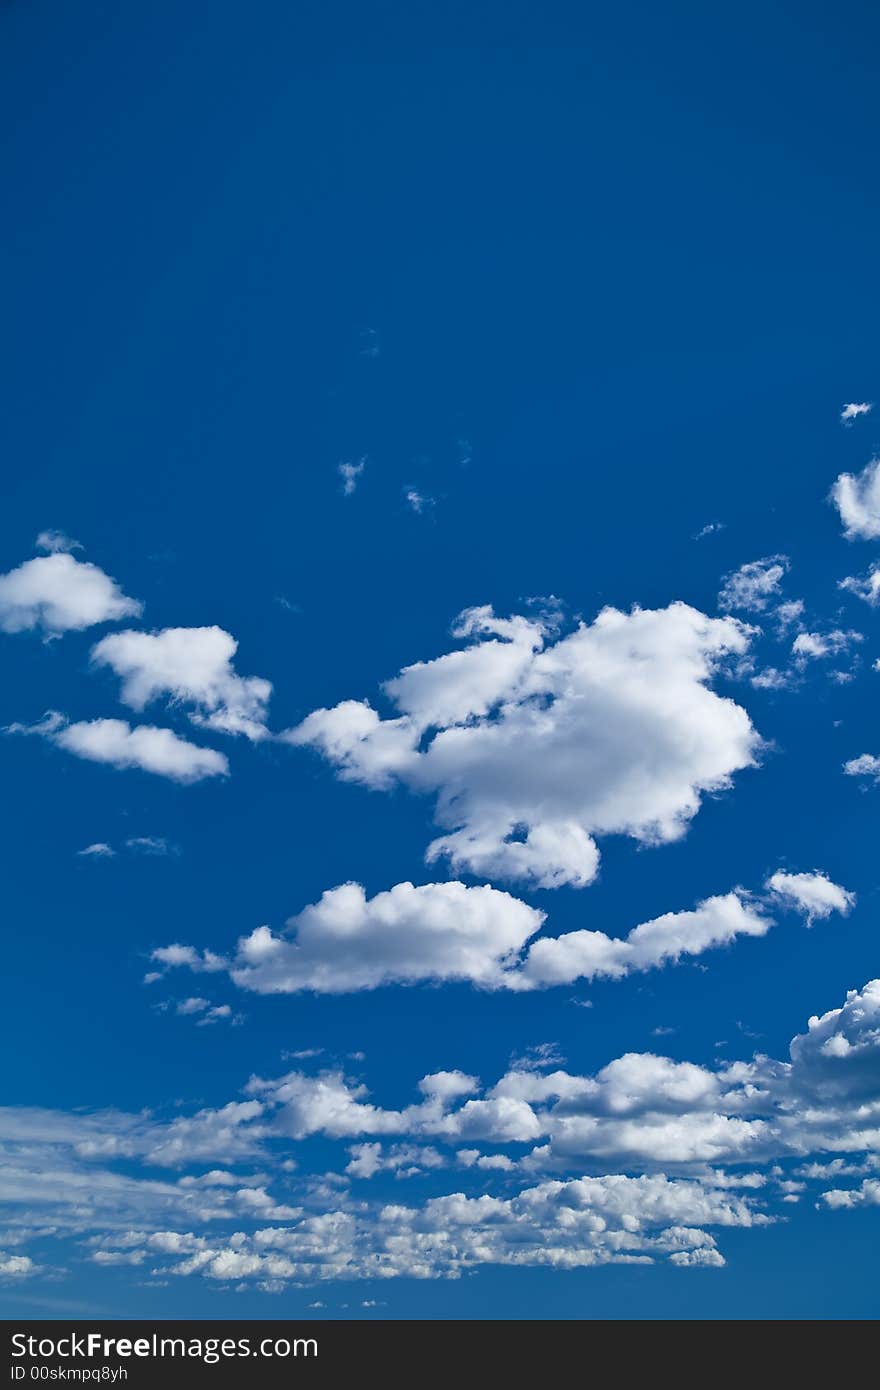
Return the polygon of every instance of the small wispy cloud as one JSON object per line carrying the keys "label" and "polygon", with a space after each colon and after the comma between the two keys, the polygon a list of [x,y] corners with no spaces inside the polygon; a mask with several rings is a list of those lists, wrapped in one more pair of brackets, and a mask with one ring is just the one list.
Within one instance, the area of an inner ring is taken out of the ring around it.
{"label": "small wispy cloud", "polygon": [[228,1022],[235,1027],[243,1021],[243,1015],[233,1013],[231,1006],[227,1004],[217,1005],[212,1005],[210,1000],[197,996],[178,1001],[174,1012],[180,1017],[196,1017],[196,1026],[207,1026],[221,1022]]}
{"label": "small wispy cloud", "polygon": [[700,540],[725,529],[725,523],[718,521],[712,521],[703,526],[700,530],[695,533],[692,538],[695,540]]}
{"label": "small wispy cloud", "polygon": [[[132,853],[156,857],[161,857],[179,854],[179,849],[165,838],[156,836],[138,836],[125,839],[123,847]],[[95,842],[76,852],[79,857],[102,858],[116,857],[118,852],[111,844],[104,842]]]}
{"label": "small wispy cloud", "polygon": [[872,403],[864,402],[858,403],[852,402],[844,405],[840,413],[840,419],[843,424],[851,424],[854,420],[860,416],[868,414],[872,408]]}
{"label": "small wispy cloud", "polygon": [[737,570],[726,576],[718,598],[719,607],[724,611],[735,609],[760,612],[766,609],[769,603],[777,594],[781,583],[791,564],[786,555],[773,555],[744,564]]}
{"label": "small wispy cloud", "polygon": [[164,856],[179,853],[178,849],[170,844],[164,837],[144,836],[130,837],[125,842],[126,848],[134,852],[150,856]]}
{"label": "small wispy cloud", "polygon": [[358,330],[358,356],[373,358],[379,357],[381,350],[381,342],[379,332],[371,327],[363,327]]}
{"label": "small wispy cloud", "polygon": [[75,550],[80,550],[84,548],[80,542],[70,537],[60,530],[50,528],[40,532],[37,536],[35,542],[35,549],[49,554],[62,553],[69,553]]}
{"label": "small wispy cloud", "polygon": [[343,461],[338,466],[337,471],[343,482],[342,491],[345,496],[351,496],[356,489],[359,480],[364,471],[367,462],[366,455],[354,462],[350,461]]}
{"label": "small wispy cloud", "polygon": [[405,491],[405,498],[411,510],[417,514],[421,514],[436,504],[433,499],[421,493],[416,488],[410,488]]}

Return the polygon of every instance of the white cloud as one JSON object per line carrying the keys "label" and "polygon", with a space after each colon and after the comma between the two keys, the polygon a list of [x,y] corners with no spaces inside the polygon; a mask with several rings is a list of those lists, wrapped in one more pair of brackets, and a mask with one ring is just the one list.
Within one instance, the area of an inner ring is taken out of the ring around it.
{"label": "white cloud", "polygon": [[846,776],[862,776],[871,777],[876,781],[880,782],[880,757],[865,753],[846,762],[842,768]]}
{"label": "white cloud", "polygon": [[851,1209],[858,1206],[867,1205],[880,1205],[880,1180],[873,1178],[866,1178],[859,1186],[853,1189],[837,1189],[826,1191],[821,1194],[821,1200],[829,1207],[833,1209]]}
{"label": "white cloud", "polygon": [[724,611],[734,610],[763,611],[777,595],[782,581],[790,566],[789,558],[784,555],[774,555],[744,564],[737,570],[726,576],[718,597],[719,607]]}
{"label": "white cloud", "polygon": [[[711,897],[689,911],[670,912],[635,927],[623,938],[592,929],[535,938],[546,915],[500,890],[451,882],[418,886],[405,882],[368,900],[361,884],[349,883],[330,890],[287,923],[288,935],[275,935],[266,925],[239,939],[233,958],[179,944],[153,950],[152,959],[168,968],[181,965],[197,972],[226,970],[238,986],[260,993],[345,993],[388,985],[463,980],[487,989],[532,990],[598,978],[614,979],[664,966],[730,944],[740,936],[763,937],[773,925],[773,919],[741,890]],[[774,899],[801,910],[808,921],[850,910],[856,898],[821,873],[793,874],[777,872],[766,885]]]}
{"label": "white cloud", "polygon": [[169,729],[146,725],[131,727],[127,722],[114,719],[101,719],[71,723],[58,713],[51,710],[38,724],[30,725],[14,724],[6,727],[5,733],[38,735],[81,758],[110,765],[120,769],[138,768],[184,783],[191,783],[213,776],[228,774],[228,761],[222,753],[192,744],[180,738]]}
{"label": "white cloud", "polygon": [[837,629],[824,633],[804,631],[798,634],[792,646],[792,652],[799,666],[803,667],[808,661],[837,656],[847,652],[850,647],[864,640],[863,635],[852,630],[846,631]]}
{"label": "white cloud", "polygon": [[774,611],[778,631],[780,636],[784,635],[791,626],[800,626],[805,608],[804,601],[799,599],[786,601],[778,605]]}
{"label": "white cloud", "polygon": [[337,766],[339,777],[382,788],[400,781],[415,791],[437,794],[436,821],[449,832],[429,846],[428,861],[447,855],[453,866],[476,874],[529,881],[541,887],[588,884],[596,875],[599,857],[594,835],[623,834],[653,845],[680,838],[700,806],[701,793],[728,787],[734,772],[754,764],[762,744],[744,709],[708,688],[722,658],[746,651],[749,632],[733,618],[712,619],[678,602],[661,611],[604,609],[595,620],[554,642],[542,618],[497,619],[489,607],[466,611],[453,631],[457,637],[474,639],[466,649],[406,668],[383,688],[401,713],[383,720],[369,704],[350,701],[314,712],[284,736],[289,743],[313,746]]}
{"label": "white cloud", "polygon": [[852,402],[844,405],[840,413],[840,420],[845,424],[850,424],[858,417],[869,413],[872,408],[872,403],[863,402],[861,403]]}
{"label": "white cloud", "polygon": [[880,601],[880,565],[874,565],[864,577],[850,576],[840,581],[838,587],[855,595],[872,606],[876,606]]}
{"label": "white cloud", "polygon": [[857,475],[846,473],[839,475],[832,488],[831,497],[838,511],[848,539],[875,539],[880,536],[880,459],[875,458]]}
{"label": "white cloud", "polygon": [[790,671],[786,671],[773,667],[767,667],[757,672],[750,677],[750,684],[757,689],[777,690],[790,689],[794,681],[794,677]]}
{"label": "white cloud", "polygon": [[505,967],[541,925],[544,914],[501,891],[488,887],[466,887],[461,882],[437,883],[417,887],[407,881],[368,900],[361,885],[352,882],[329,891],[287,924],[295,936],[290,940],[275,936],[264,926],[241,940],[230,972],[236,984],[263,993],[284,993],[307,989],[334,993],[375,988],[383,984],[435,980],[466,980],[487,986],[500,985]]}
{"label": "white cloud", "polygon": [[726,528],[724,522],[714,521],[706,524],[697,532],[693,535],[692,539],[697,540],[701,540]]}
{"label": "white cloud", "polygon": [[272,684],[259,677],[240,678],[231,665],[238,645],[232,635],[217,626],[197,628],[170,628],[154,633],[126,631],[105,636],[91,651],[94,664],[109,666],[122,680],[120,699],[138,712],[160,697],[167,697],[172,703],[193,705],[190,718],[198,725],[225,733],[242,734],[255,741],[267,737],[265,722]]}
{"label": "white cloud", "polygon": [[817,919],[826,919],[833,911],[847,916],[855,903],[855,894],[835,883],[825,874],[820,872],[804,873],[791,873],[778,871],[767,880],[767,887],[772,894],[786,905],[796,907],[804,913],[809,926]]}
{"label": "white cloud", "polygon": [[[414,1104],[386,1110],[339,1071],[310,1076],[300,1072],[249,1084],[250,1099],[161,1121],[148,1114],[91,1113],[0,1107],[0,1187],[7,1250],[71,1235],[96,1263],[169,1276],[302,1284],[345,1278],[451,1277],[488,1264],[543,1265],[562,1269],[624,1261],[716,1266],[724,1260],[709,1229],[754,1228],[780,1218],[812,1181],[823,1185],[822,1206],[840,1210],[877,1203],[880,1150],[880,981],[871,981],[792,1039],[787,1061],[762,1056],[713,1068],[648,1053],[625,1053],[589,1075],[514,1066],[491,1087],[458,1070],[422,1077]],[[371,1201],[360,1185],[381,1172],[404,1178],[457,1167],[460,1188],[412,1205]],[[341,1143],[344,1174],[326,1171],[328,1143]],[[275,1180],[303,1194],[296,1206],[272,1192]],[[314,1135],[314,1171],[302,1168]],[[850,1190],[836,1185],[848,1177],[864,1180]]]}
{"label": "white cloud", "polygon": [[351,1157],[345,1171],[350,1177],[368,1180],[380,1172],[392,1171],[398,1177],[405,1178],[416,1176],[426,1170],[434,1170],[445,1166],[446,1160],[434,1146],[422,1146],[407,1144],[396,1144],[386,1148],[379,1142],[367,1142],[350,1146],[349,1152]]}
{"label": "white cloud", "polygon": [[351,496],[356,489],[358,481],[364,471],[366,464],[366,457],[362,457],[355,462],[347,461],[339,463],[337,471],[343,481],[342,491],[345,496]]}
{"label": "white cloud", "polygon": [[30,1277],[39,1272],[39,1267],[35,1265],[30,1256],[10,1255],[0,1249],[0,1280],[11,1281]]}
{"label": "white cloud", "polygon": [[762,1224],[744,1199],[699,1183],[657,1176],[634,1178],[610,1175],[567,1182],[547,1181],[506,1199],[453,1193],[431,1199],[420,1206],[393,1204],[306,1216],[296,1225],[264,1228],[224,1246],[215,1240],[202,1242],[200,1250],[164,1271],[183,1276],[197,1274],[213,1280],[270,1278],[308,1283],[355,1278],[453,1278],[483,1265],[547,1266],[561,1270],[618,1263],[724,1264],[713,1237],[696,1223],[726,1227]]}
{"label": "white cloud", "polygon": [[164,837],[145,836],[129,837],[125,842],[127,848],[137,853],[153,857],[166,857],[176,852]]}
{"label": "white cloud", "polygon": [[175,1011],[178,1016],[185,1017],[196,1017],[198,1026],[207,1026],[218,1022],[225,1021],[232,1023],[241,1021],[241,1016],[233,1015],[230,1005],[212,1005],[210,1000],[199,996],[193,996],[177,1002]]}
{"label": "white cloud", "polygon": [[103,842],[95,842],[76,852],[79,857],[106,858],[115,857],[115,852],[111,846]]}
{"label": "white cloud", "polygon": [[373,1104],[364,1085],[348,1081],[341,1072],[325,1072],[315,1078],[296,1071],[274,1081],[253,1080],[250,1089],[274,1116],[274,1127],[298,1140],[317,1134],[346,1139],[396,1136],[458,1145],[476,1140],[502,1146],[541,1143],[516,1161],[522,1171],[570,1171],[587,1161],[640,1168],[769,1161],[814,1153],[880,1152],[880,980],[848,994],[845,1005],[809,1022],[807,1032],[792,1039],[789,1063],[760,1056],[714,1069],[647,1053],[627,1053],[591,1075],[513,1069],[485,1092],[473,1078],[451,1073],[456,1085],[435,1088],[436,1077],[420,1082],[422,1101],[395,1111]]}
{"label": "white cloud", "polygon": [[421,514],[435,504],[433,499],[421,493],[415,488],[406,489],[405,497],[410,509],[417,514]]}
{"label": "white cloud", "polygon": [[27,561],[0,577],[0,629],[11,634],[38,628],[51,637],[70,631],[82,630],[96,624],[139,615],[142,610],[142,604],[125,596],[113,579],[92,563],[79,561],[67,552],[60,551]]}
{"label": "white cloud", "polygon": [[178,944],[172,944],[168,946],[155,949],[151,954],[151,958],[167,968],[186,966],[198,972],[214,973],[225,969],[227,964],[224,959],[208,951],[200,953],[191,946]]}
{"label": "white cloud", "polygon": [[204,998],[198,997],[191,997],[179,1002],[176,1007],[177,1014],[181,1016],[185,1016],[204,1011],[210,1006],[210,1001]]}
{"label": "white cloud", "polygon": [[84,549],[80,542],[70,537],[60,530],[50,528],[39,533],[35,541],[35,549],[50,554],[62,552],[70,552]]}
{"label": "white cloud", "polygon": [[762,936],[772,927],[772,921],[733,892],[702,901],[695,910],[666,914],[635,928],[624,938],[614,938],[597,931],[574,931],[555,938],[543,937],[532,945],[521,971],[521,987],[544,987],[600,977],[619,978],[633,972],[649,970],[677,960],[686,955],[697,955],[709,949],[729,944],[739,935]]}

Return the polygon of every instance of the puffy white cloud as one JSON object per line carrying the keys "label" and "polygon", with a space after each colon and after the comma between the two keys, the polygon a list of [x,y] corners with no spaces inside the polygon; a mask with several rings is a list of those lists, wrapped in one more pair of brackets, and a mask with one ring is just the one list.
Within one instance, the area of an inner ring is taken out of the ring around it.
{"label": "puffy white cloud", "polygon": [[0,1280],[9,1281],[18,1280],[32,1276],[39,1272],[39,1268],[29,1256],[10,1255],[0,1249]]}
{"label": "puffy white cloud", "polygon": [[216,626],[197,628],[170,628],[154,633],[125,631],[108,635],[91,650],[93,663],[108,666],[122,679],[120,699],[138,712],[157,699],[166,696],[172,703],[193,705],[190,717],[195,724],[225,733],[242,734],[255,741],[268,736],[265,721],[272,684],[263,678],[237,676],[231,663],[239,645],[229,633]]}
{"label": "puffy white cloud", "polygon": [[849,424],[857,418],[870,412],[872,408],[872,403],[863,402],[859,403],[855,402],[851,402],[844,405],[840,413],[840,420],[845,424]]}
{"label": "puffy white cloud", "polygon": [[[825,1100],[853,1099],[859,1102],[858,1121],[872,1123],[873,1133],[880,1139],[880,993],[880,980],[872,980],[861,989],[848,991],[844,1005],[809,1019],[807,1033],[797,1036],[791,1043],[792,1082],[798,1093]],[[879,1141],[863,1147],[880,1148]]]}
{"label": "puffy white cloud", "polygon": [[880,757],[865,753],[847,761],[843,766],[844,774],[850,776],[861,776],[870,777],[876,781],[880,781]]}
{"label": "puffy white cloud", "polygon": [[51,637],[70,631],[82,630],[96,624],[139,615],[142,610],[142,604],[125,596],[112,578],[93,563],[76,560],[71,554],[60,551],[28,560],[8,573],[0,575],[0,629],[10,634],[38,628]]}
{"label": "puffy white cloud", "polygon": [[95,842],[78,851],[77,854],[80,857],[88,857],[97,859],[115,857],[115,850],[109,845],[103,842]]}
{"label": "puffy white cloud", "polygon": [[792,873],[777,871],[767,881],[767,889],[786,905],[793,906],[803,912],[810,926],[817,919],[828,918],[834,911],[846,916],[855,904],[855,894],[835,883],[825,874],[820,872],[802,873]]}
{"label": "puffy white cloud", "polygon": [[858,1206],[867,1205],[880,1205],[880,1180],[873,1178],[866,1178],[860,1185],[852,1189],[835,1189],[826,1191],[821,1194],[821,1200],[829,1207],[833,1209],[851,1209]]}
{"label": "puffy white cloud", "polygon": [[789,558],[784,555],[772,555],[743,565],[737,570],[726,576],[718,597],[719,606],[723,611],[742,610],[761,612],[776,598],[782,581],[790,566]]}
{"label": "puffy white cloud", "polygon": [[407,881],[368,900],[361,885],[352,882],[329,891],[288,923],[294,939],[275,936],[264,926],[241,940],[231,973],[236,984],[263,993],[284,993],[307,989],[335,993],[424,980],[465,980],[489,986],[501,984],[504,970],[544,921],[544,914],[501,891],[488,887],[467,887],[458,881],[415,886]]}
{"label": "puffy white cloud", "polygon": [[594,621],[553,642],[545,619],[497,619],[490,608],[468,609],[454,630],[456,637],[474,639],[466,649],[408,667],[383,687],[401,714],[383,720],[369,704],[352,701],[314,712],[284,736],[292,744],[313,746],[336,765],[341,778],[385,788],[399,780],[414,791],[437,794],[436,821],[449,832],[429,846],[428,861],[447,855],[454,867],[502,878],[524,879],[542,887],[589,884],[598,870],[596,835],[623,834],[653,845],[680,838],[700,806],[701,793],[727,788],[735,771],[754,764],[761,744],[745,710],[708,688],[721,659],[747,650],[749,632],[733,618],[712,619],[679,602],[659,611],[604,609]]}
{"label": "puffy white cloud", "polygon": [[392,1171],[399,1179],[415,1176],[426,1170],[434,1170],[445,1166],[446,1160],[435,1147],[406,1144],[395,1144],[386,1148],[379,1142],[366,1142],[350,1146],[349,1152],[352,1157],[344,1170],[351,1178],[368,1179],[380,1172]]}
{"label": "puffy white cloud", "polygon": [[[151,959],[167,967],[184,966],[197,972],[226,970],[238,986],[260,993],[345,993],[385,985],[464,980],[483,988],[528,991],[602,977],[612,979],[657,968],[731,943],[740,936],[762,937],[774,924],[761,905],[739,890],[704,900],[695,909],[668,913],[641,924],[619,939],[591,929],[535,938],[546,914],[491,886],[469,887],[457,881],[418,886],[405,882],[368,900],[362,886],[352,882],[325,892],[320,901],[288,920],[288,935],[276,935],[266,925],[239,939],[233,958],[180,943],[154,950]],[[766,885],[775,900],[799,907],[810,922],[834,911],[848,913],[856,898],[821,873],[797,874],[778,873]]]}
{"label": "puffy white cloud", "polygon": [[154,950],[150,957],[167,968],[186,966],[195,971],[212,973],[225,969],[228,963],[221,957],[209,951],[199,952],[192,946],[174,943]]}
{"label": "puffy white cloud", "polygon": [[51,711],[39,723],[28,726],[14,723],[3,730],[8,733],[38,735],[80,758],[110,765],[122,770],[135,768],[154,773],[182,783],[192,783],[209,777],[226,775],[229,769],[227,759],[222,753],[190,743],[168,729],[149,725],[131,726],[125,721],[114,719],[100,719],[70,723],[59,713]]}
{"label": "puffy white cloud", "polygon": [[844,533],[848,539],[875,539],[880,536],[880,459],[875,458],[857,475],[846,473],[839,475],[832,488],[831,497],[839,513],[844,529]]}

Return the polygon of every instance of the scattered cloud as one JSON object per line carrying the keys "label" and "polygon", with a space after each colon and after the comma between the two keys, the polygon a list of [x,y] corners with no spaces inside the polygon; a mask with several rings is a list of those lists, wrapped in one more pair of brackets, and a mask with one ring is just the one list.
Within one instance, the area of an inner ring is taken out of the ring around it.
{"label": "scattered cloud", "polygon": [[[403,882],[369,900],[360,884],[350,883],[329,891],[287,924],[291,937],[276,936],[264,925],[239,941],[236,956],[228,965],[230,976],[241,987],[261,993],[290,993],[307,990],[323,993],[339,993],[421,981],[466,980],[489,987],[501,985],[505,966],[542,924],[544,914],[502,891],[489,887],[467,887],[458,881],[420,886]],[[154,959],[168,961],[154,951]]]}
{"label": "scattered cloud", "polygon": [[453,635],[472,641],[466,649],[407,667],[383,689],[401,712],[384,720],[369,704],[351,700],[313,713],[282,737],[292,744],[314,747],[336,766],[340,778],[383,789],[400,782],[417,792],[437,794],[436,821],[449,832],[428,847],[428,862],[445,855],[455,869],[548,887],[589,884],[599,868],[596,835],[625,834],[647,845],[680,839],[700,805],[702,793],[727,788],[734,773],[755,763],[762,743],[745,710],[710,690],[710,682],[725,656],[746,652],[750,633],[737,619],[712,619],[679,602],[661,611],[604,609],[595,620],[556,640],[541,616],[498,619],[490,607],[467,610],[458,620]]}
{"label": "scattered cloud", "polygon": [[95,842],[76,852],[79,857],[87,857],[97,859],[115,857],[116,852],[109,844],[102,842]]}
{"label": "scattered cloud", "polygon": [[784,905],[794,907],[805,914],[808,925],[812,925],[815,920],[828,918],[834,912],[847,916],[856,902],[855,894],[835,883],[823,872],[797,873],[777,871],[768,880],[766,885],[771,894]]}
{"label": "scattered cloud", "polygon": [[228,775],[228,761],[222,753],[187,742],[168,729],[148,725],[132,726],[120,719],[101,719],[71,723],[57,711],[49,711],[39,723],[31,725],[13,724],[5,727],[4,733],[40,736],[80,758],[110,765],[121,770],[138,768],[183,783],[193,783],[206,778]]}
{"label": "scattered cloud", "polygon": [[364,456],[354,462],[350,461],[341,462],[338,466],[337,471],[342,480],[342,491],[344,496],[350,496],[355,492],[359,480],[365,469],[367,460]]}
{"label": "scattered cloud", "polygon": [[68,631],[80,631],[93,625],[141,614],[142,604],[125,596],[113,579],[93,563],[76,560],[71,554],[60,551],[26,561],[8,573],[0,575],[0,630],[10,633],[39,629],[48,637],[56,637]]}
{"label": "scattered cloud", "polygon": [[866,753],[858,756],[846,762],[843,767],[844,775],[859,777],[869,777],[880,783],[880,757]]}
{"label": "scattered cloud", "polygon": [[864,640],[863,634],[853,631],[835,630],[825,633],[803,631],[795,638],[792,648],[793,655],[803,662],[839,655],[846,652],[851,646]]}
{"label": "scattered cloud", "polygon": [[712,521],[705,525],[692,536],[693,540],[700,540],[706,538],[711,535],[716,534],[725,529],[725,523],[717,521]]}
{"label": "scattered cloud", "polygon": [[[18,1251],[0,1271],[13,1276],[30,1272],[29,1243],[73,1236],[87,1259],[104,1266],[148,1270],[151,1278],[202,1277],[217,1283],[312,1284],[345,1278],[449,1278],[491,1264],[566,1269],[620,1262],[719,1267],[719,1232],[766,1227],[817,1182],[824,1209],[841,1210],[877,1202],[880,1153],[880,981],[871,981],[792,1038],[786,1061],[765,1056],[709,1067],[648,1053],[624,1053],[590,1074],[514,1065],[489,1087],[456,1069],[423,1076],[412,1104],[392,1110],[373,1102],[364,1085],[336,1071],[250,1080],[247,1099],[163,1121],[149,1114],[67,1112],[10,1107],[0,1109],[6,1248]],[[462,1187],[410,1203],[364,1198],[362,1186],[383,1173],[406,1179],[457,1168]],[[327,1143],[341,1143],[343,1173],[326,1172]],[[314,1136],[319,1168],[312,1174],[288,1157],[305,1155]],[[296,1206],[272,1192],[276,1182],[299,1187]]]}
{"label": "scattered cloud", "polygon": [[[620,939],[592,929],[536,938],[546,915],[501,890],[452,882],[415,886],[407,881],[368,900],[362,886],[352,882],[331,890],[288,922],[286,935],[276,935],[265,925],[239,940],[233,958],[179,944],[154,950],[152,959],[166,967],[184,966],[198,972],[226,970],[238,986],[259,993],[345,993],[393,984],[465,981],[486,989],[532,990],[599,978],[616,979],[668,965],[731,943],[740,936],[762,937],[774,925],[770,915],[740,890],[704,900],[694,910],[668,913],[636,927]],[[855,897],[820,873],[790,874],[779,872],[766,885],[774,900],[801,908],[809,923],[834,911],[848,913]]]}
{"label": "scattered cloud", "polygon": [[863,577],[850,576],[839,581],[838,587],[860,598],[872,606],[877,606],[880,601],[880,565],[873,565]]}
{"label": "scattered cloud", "polygon": [[880,459],[875,458],[857,475],[846,473],[839,475],[832,488],[831,498],[839,513],[846,538],[870,540],[880,537]]}
{"label": "scattered cloud", "polygon": [[42,552],[50,554],[82,550],[83,546],[80,542],[66,535],[63,531],[52,529],[40,531],[35,541],[35,548]]}
{"label": "scattered cloud", "polygon": [[433,499],[421,493],[416,488],[410,488],[405,491],[405,499],[411,510],[417,514],[421,514],[435,505]]}
{"label": "scattered cloud", "polygon": [[779,604],[774,611],[778,634],[783,637],[792,626],[801,627],[805,606],[803,600],[790,600]]}
{"label": "scattered cloud", "polygon": [[234,1025],[243,1022],[241,1014],[233,1014],[232,1008],[227,1004],[213,1005],[210,1000],[199,996],[193,996],[177,1002],[174,1013],[181,1017],[196,1017],[197,1026],[208,1026],[221,1022],[228,1022]]}
{"label": "scattered cloud", "polygon": [[189,716],[194,724],[218,732],[244,735],[255,742],[268,736],[265,721],[272,683],[259,677],[239,677],[231,665],[239,644],[229,633],[216,626],[196,628],[171,628],[153,633],[125,631],[109,635],[96,644],[91,654],[94,665],[110,667],[121,680],[120,697],[124,704],[139,712],[158,699],[166,698],[172,703],[192,706]]}
{"label": "scattered cloud", "polygon": [[859,403],[852,402],[844,405],[840,413],[840,421],[845,424],[850,424],[858,417],[868,414],[872,408],[872,403],[863,402]]}
{"label": "scattered cloud", "polygon": [[136,853],[154,857],[165,857],[178,852],[164,837],[144,836],[130,837],[125,842],[126,847]]}
{"label": "scattered cloud", "polygon": [[790,567],[790,561],[786,555],[773,555],[745,564],[725,577],[718,599],[719,608],[723,611],[740,610],[756,612],[763,612],[776,597],[783,579]]}

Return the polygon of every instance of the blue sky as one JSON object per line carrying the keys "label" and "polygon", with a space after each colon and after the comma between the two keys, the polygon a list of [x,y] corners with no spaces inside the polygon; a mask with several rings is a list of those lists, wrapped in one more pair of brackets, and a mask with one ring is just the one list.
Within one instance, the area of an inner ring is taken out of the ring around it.
{"label": "blue sky", "polygon": [[[875,1317],[880,1089],[876,931],[877,611],[869,578],[879,546],[878,421],[878,375],[876,343],[876,15],[860,4],[747,5],[724,17],[696,5],[260,6],[150,7],[6,5],[1,20],[4,295],[0,608],[6,1072],[0,1306],[6,1315],[484,1317]],[[407,667],[465,653],[384,688]]]}

